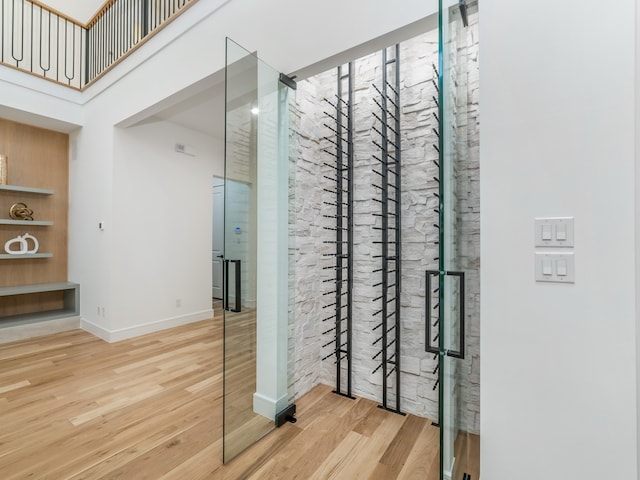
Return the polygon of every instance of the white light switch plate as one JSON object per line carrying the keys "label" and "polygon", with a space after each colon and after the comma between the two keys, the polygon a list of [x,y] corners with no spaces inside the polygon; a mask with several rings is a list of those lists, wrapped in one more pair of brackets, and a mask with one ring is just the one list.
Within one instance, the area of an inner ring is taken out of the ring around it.
{"label": "white light switch plate", "polygon": [[574,247],[574,217],[555,217],[553,218],[535,218],[535,240],[534,245],[537,247]]}
{"label": "white light switch plate", "polygon": [[535,280],[539,282],[564,283],[575,283],[575,276],[574,253],[543,253],[537,252],[535,255]]}

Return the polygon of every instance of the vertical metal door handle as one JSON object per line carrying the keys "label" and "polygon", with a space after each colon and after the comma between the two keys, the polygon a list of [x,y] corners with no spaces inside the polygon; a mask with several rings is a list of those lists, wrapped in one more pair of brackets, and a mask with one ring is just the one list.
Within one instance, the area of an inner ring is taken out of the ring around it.
{"label": "vertical metal door handle", "polygon": [[[223,306],[224,310],[240,313],[241,311],[241,260],[224,260],[224,276],[223,280],[224,286],[224,293]],[[229,264],[234,262],[235,266],[235,308],[229,308]]]}
{"label": "vertical metal door handle", "polygon": [[448,350],[447,353],[448,356],[461,359],[465,359],[465,322],[466,318],[465,311],[465,273],[461,271],[457,272],[452,271],[450,272],[446,272],[447,275],[458,277],[460,282],[459,301],[459,323],[460,327],[459,338],[459,350]]}
{"label": "vertical metal door handle", "polygon": [[235,288],[236,296],[236,308],[231,310],[234,312],[241,312],[241,299],[242,295],[241,290],[241,260],[233,260],[235,263],[235,278],[236,290]]}
{"label": "vertical metal door handle", "polygon": [[[465,273],[461,271],[449,271],[444,274],[454,276],[458,278],[460,283],[459,300],[458,308],[460,329],[459,334],[459,350],[447,350],[447,356],[461,359],[465,359],[465,337],[466,327],[465,323],[466,319],[465,310]],[[425,351],[429,353],[438,354],[440,350],[439,345],[434,347],[431,343],[437,338],[439,343],[444,340],[438,336],[432,339],[431,308],[431,277],[440,275],[438,270],[427,270],[425,281],[426,286],[425,337]],[[443,321],[440,317],[438,321]]]}
{"label": "vertical metal door handle", "polygon": [[439,346],[433,347],[431,344],[432,340],[431,307],[431,277],[434,276],[438,277],[440,271],[434,270],[426,270],[426,276],[425,280],[426,288],[426,300],[425,323],[425,351],[429,353],[438,354],[439,352]]}
{"label": "vertical metal door handle", "polygon": [[228,281],[229,275],[228,277],[229,260],[224,260],[223,277],[224,292],[223,293],[223,310],[229,310],[229,292]]}

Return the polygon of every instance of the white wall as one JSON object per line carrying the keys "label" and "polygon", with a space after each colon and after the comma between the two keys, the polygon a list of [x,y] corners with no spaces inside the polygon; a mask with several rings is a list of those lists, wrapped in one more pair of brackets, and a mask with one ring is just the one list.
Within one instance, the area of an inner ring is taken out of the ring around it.
{"label": "white wall", "polygon": [[[105,338],[105,334],[93,326],[98,326],[108,332],[112,329],[108,316],[111,307],[109,283],[112,273],[112,231],[113,167],[112,162],[103,161],[105,157],[113,157],[113,126],[97,115],[93,122],[72,133],[70,137],[69,196],[69,233],[68,237],[69,259],[68,272],[69,280],[80,283],[80,307],[83,327]],[[98,227],[99,222],[103,222],[106,227],[102,232]],[[109,132],[109,136],[102,133]]]}
{"label": "white wall", "polygon": [[[480,10],[481,174],[482,313],[481,478],[491,480],[637,479],[634,229],[634,0],[621,0],[613,7],[594,0],[580,2],[542,0],[537,2],[483,2]],[[575,216],[576,283],[572,285],[536,284],[534,280],[533,218],[539,216]]]}
{"label": "white wall", "polygon": [[[86,327],[106,339],[113,341],[192,321],[211,318],[211,217],[212,213],[211,190],[212,175],[223,175],[223,146],[219,140],[168,122],[157,122],[115,131],[112,178],[111,213],[105,215],[105,231],[99,231],[95,214],[88,223],[87,233],[109,243],[101,246],[109,251],[107,264],[95,265],[87,274],[91,275],[102,268],[108,272],[100,290],[89,283],[83,315]],[[192,156],[176,153],[173,148],[176,142],[185,143],[193,147],[198,155]],[[98,308],[91,308],[94,301],[99,306],[107,306],[105,314],[92,318]]]}
{"label": "white wall", "polygon": [[68,88],[40,78],[9,68],[0,68],[0,116],[15,121],[29,124],[40,127],[69,133],[83,124],[83,112],[80,92]]}

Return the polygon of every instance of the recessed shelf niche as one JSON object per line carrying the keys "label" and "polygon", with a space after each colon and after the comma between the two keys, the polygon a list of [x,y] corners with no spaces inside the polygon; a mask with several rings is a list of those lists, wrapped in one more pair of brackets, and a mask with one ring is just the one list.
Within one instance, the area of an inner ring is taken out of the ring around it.
{"label": "recessed shelf niche", "polygon": [[[68,282],[67,273],[68,253],[67,241],[68,235],[68,168],[69,136],[65,134],[0,119],[0,152],[9,157],[8,185],[0,185],[0,246],[9,240],[27,232],[36,237],[40,245],[40,251],[34,254],[7,254],[3,250],[0,254],[2,266],[0,270],[0,337],[3,328],[78,316],[78,285]],[[33,212],[34,221],[11,219],[9,213],[12,205],[20,202],[26,204]]]}

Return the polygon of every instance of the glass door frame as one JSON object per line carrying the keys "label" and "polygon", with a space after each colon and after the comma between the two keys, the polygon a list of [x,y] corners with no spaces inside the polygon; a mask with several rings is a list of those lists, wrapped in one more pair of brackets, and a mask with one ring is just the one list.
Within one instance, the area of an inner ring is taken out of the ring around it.
{"label": "glass door frame", "polygon": [[[291,385],[293,347],[290,326],[295,310],[290,307],[290,282],[293,274],[289,226],[295,218],[291,211],[292,173],[289,142],[291,137],[288,123],[291,82],[283,82],[283,75],[227,37],[226,44],[225,88],[225,199],[224,240],[225,276],[223,282],[225,295],[223,356],[223,463],[227,462],[278,426],[283,411],[291,415],[293,395]],[[231,186],[238,184],[239,197],[230,198]],[[234,291],[235,301],[230,301],[230,290]],[[232,271],[239,273],[232,280]]]}
{"label": "glass door frame", "polygon": [[458,55],[457,47],[453,39],[453,22],[462,22],[462,18],[452,19],[450,12],[454,7],[467,8],[464,3],[439,0],[438,23],[439,60],[438,71],[439,136],[439,216],[438,315],[440,321],[438,325],[439,397],[440,457],[440,480],[454,480],[456,469],[456,456],[464,456],[455,450],[460,426],[460,406],[461,400],[458,370],[461,366],[459,360],[465,360],[465,271],[459,271],[457,257],[457,240],[460,233],[456,220],[457,214],[455,163],[457,159],[457,145],[460,140],[454,128],[457,123],[457,85],[453,77],[458,75],[452,58]]}

